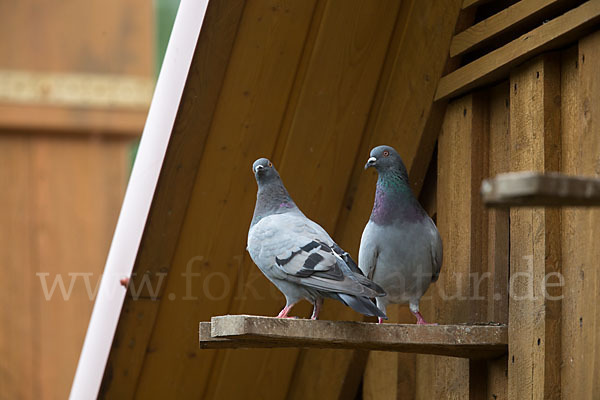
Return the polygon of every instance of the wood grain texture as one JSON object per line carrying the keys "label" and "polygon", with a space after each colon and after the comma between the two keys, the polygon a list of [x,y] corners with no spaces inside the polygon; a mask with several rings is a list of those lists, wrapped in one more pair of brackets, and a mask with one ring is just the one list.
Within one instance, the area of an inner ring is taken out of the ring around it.
{"label": "wood grain texture", "polygon": [[[488,288],[487,320],[508,324],[508,294],[510,230],[509,223],[509,210],[492,209],[488,211],[488,243],[487,248],[488,270],[490,277],[487,282]],[[489,176],[508,171],[510,167],[510,95],[509,82],[505,81],[489,90]],[[487,398],[502,400],[508,399],[507,388],[507,356],[487,361]]]}
{"label": "wood grain texture", "polygon": [[[3,243],[12,243],[3,247],[3,265],[9,271],[1,292],[6,295],[4,304],[11,305],[2,316],[1,350],[3,362],[11,363],[0,366],[3,397],[12,398],[63,398],[68,394],[91,309],[95,288],[98,281],[124,190],[127,172],[127,144],[119,141],[85,138],[52,138],[33,136],[4,134],[1,138],[7,175],[2,176],[5,183],[11,186],[10,196],[1,196],[7,214],[1,217],[8,236],[3,238]],[[64,293],[58,285],[52,290],[55,279],[62,279]],[[69,332],[61,332],[64,326],[70,326]],[[66,242],[78,248],[76,252]]]}
{"label": "wood grain texture", "polygon": [[[369,355],[363,378],[363,399],[367,400],[386,399],[411,399],[415,397],[416,383],[416,355],[407,353],[396,353],[376,351],[371,351]],[[391,322],[396,322],[402,324],[409,324],[414,323],[414,317],[407,306],[400,306],[395,305],[388,306],[387,314]]]}
{"label": "wood grain texture", "polygon": [[[562,333],[561,386],[563,399],[593,399],[600,395],[600,374],[595,366],[600,365],[599,339],[600,309],[597,299],[600,288],[600,273],[597,266],[598,254],[597,238],[600,214],[597,209],[584,209],[566,208],[561,211],[562,225],[561,237],[562,251],[562,265],[565,285],[563,289],[564,299],[561,319]],[[600,33],[594,33],[563,54],[561,94],[562,98],[561,126],[562,154],[562,173],[598,176],[598,156],[600,149],[600,142],[597,135],[600,106],[598,99],[600,88],[597,78],[597,71],[600,65]]]}
{"label": "wood grain texture", "polygon": [[464,0],[462,4],[462,9],[467,9],[485,4],[493,0]]}
{"label": "wood grain texture", "polygon": [[[141,0],[122,2],[118,0],[94,1],[83,3],[73,0],[68,0],[58,3],[40,3],[34,0],[27,0],[16,2],[1,2],[0,7],[0,15],[3,16],[0,26],[0,36],[11,39],[0,42],[0,69],[25,69],[33,71],[76,72],[127,74],[149,77],[154,76],[153,26],[150,22],[153,17],[153,7],[148,2]],[[28,21],[28,29],[23,29],[23,21]]]}
{"label": "wood grain texture", "polygon": [[[448,105],[438,144],[437,222],[444,246],[444,265],[433,296],[435,316],[432,320],[442,323],[471,322],[487,320],[487,290],[482,291],[479,282],[487,268],[487,218],[481,208],[476,184],[487,172],[487,155],[488,121],[486,97],[478,94],[466,96]],[[469,379],[469,364],[461,360],[437,357],[422,359],[418,364],[423,370],[417,373],[430,377],[430,381],[451,382],[464,382],[460,384],[438,384],[418,387],[417,398],[467,398],[470,394],[469,386],[465,384]]]}
{"label": "wood grain texture", "polygon": [[450,48],[450,56],[454,57],[479,48],[483,46],[489,41],[510,30],[522,29],[520,27],[529,25],[533,26],[537,20],[550,19],[551,12],[558,10],[557,6],[568,5],[570,1],[562,0],[521,0],[493,15],[459,33],[454,36]]}
{"label": "wood grain texture", "polygon": [[0,308],[0,387],[0,397],[8,399],[31,399],[40,397],[40,373],[36,359],[42,340],[35,332],[39,332],[39,309],[35,296],[40,288],[33,278],[36,259],[32,241],[35,230],[33,224],[35,216],[32,206],[35,194],[31,189],[32,173],[31,150],[31,141],[29,137],[19,137],[15,135],[1,135],[0,140],[0,156],[3,166],[0,170],[0,185],[11,190],[3,190],[0,199],[0,253],[4,278],[0,281],[0,301],[4,306]]}
{"label": "wood grain texture", "polygon": [[[60,275],[68,289],[72,283],[72,292],[63,297],[58,290],[48,300],[39,284],[42,278],[35,276],[41,338],[45,338],[41,344],[36,359],[40,369],[40,392],[49,398],[65,398],[70,388],[93,304],[94,294],[98,284],[126,184],[128,167],[128,147],[123,143],[101,140],[42,137],[35,140],[32,144],[33,171],[35,192],[33,206],[36,217],[34,225],[35,234],[36,273],[48,273],[47,284]],[[84,274],[88,274],[88,285],[84,280]]]}
{"label": "wood grain texture", "polygon": [[212,339],[217,339],[220,346],[222,338],[245,342],[250,347],[255,341],[261,345],[267,342],[274,346],[353,348],[361,348],[373,350],[397,351],[430,354],[443,354],[458,357],[467,357],[484,358],[503,354],[506,350],[506,325],[436,325],[422,326],[414,324],[383,324],[343,321],[314,321],[307,319],[286,319],[241,315],[216,316],[211,319],[210,337],[202,337],[200,342],[209,347]]}
{"label": "wood grain texture", "polygon": [[[561,301],[553,296],[560,295],[561,288],[545,286],[547,274],[560,273],[560,216],[558,210],[533,208],[529,209],[511,209],[510,214],[510,259],[509,341],[508,398],[522,397],[529,398],[556,398],[561,391],[560,380],[560,325]],[[511,73],[510,126],[511,158],[510,165],[513,171],[531,170],[543,172],[558,170],[560,158],[560,63],[555,54],[536,58]]]}
{"label": "wood grain texture", "polygon": [[[94,291],[99,280],[121,204],[129,169],[129,150],[132,138],[140,135],[145,119],[145,111],[97,110],[74,108],[30,106],[5,102],[0,107],[0,156],[2,163],[0,178],[5,189],[0,195],[0,241],[0,266],[3,278],[0,284],[0,300],[3,306],[0,312],[0,399],[67,399],[93,304]],[[53,4],[28,1],[0,3],[0,33],[7,39],[0,42],[0,69],[46,72],[75,72],[129,74],[148,79],[153,78],[152,39],[152,4],[147,2],[91,1],[86,4],[70,1]],[[43,282],[49,291],[61,277],[66,291],[66,300],[59,286],[46,299]]]}
{"label": "wood grain texture", "polygon": [[[41,3],[32,0],[15,2],[3,2],[0,6],[0,35],[12,39],[0,42],[0,69],[44,73],[81,73],[127,75],[145,79],[154,79],[153,5],[143,0],[124,2],[118,0],[90,1],[85,4],[72,0],[63,1],[59,4]],[[0,125],[11,129],[61,133],[59,132],[113,133],[132,137],[141,135],[148,107],[135,110],[85,108],[80,106],[25,106],[4,101],[0,108]],[[29,21],[25,30],[23,21]]]}
{"label": "wood grain texture", "polygon": [[[492,322],[508,323],[508,284],[510,232],[509,223],[509,210],[488,210],[489,221],[488,226],[488,270],[491,274],[491,278],[488,282],[489,297],[487,315]],[[510,171],[510,93],[509,82],[507,81],[489,90],[489,166],[488,175],[492,176]]]}
{"label": "wood grain texture", "polygon": [[439,100],[457,96],[475,88],[492,82],[508,75],[511,68],[543,52],[558,48],[575,40],[590,30],[600,19],[600,3],[594,0],[590,0],[578,7],[536,28],[496,50],[493,51],[445,76],[440,80],[434,100]]}
{"label": "wood grain texture", "polygon": [[[37,133],[52,134],[109,135],[135,138],[140,136],[146,120],[147,110],[89,109],[43,106],[0,104],[0,126],[11,131],[33,131]],[[33,114],[37,118],[30,118]]]}
{"label": "wood grain texture", "polygon": [[482,197],[487,206],[500,207],[531,206],[600,206],[600,179],[581,176],[570,176],[559,173],[547,173],[521,172],[519,173],[505,173],[484,181],[482,185]]}

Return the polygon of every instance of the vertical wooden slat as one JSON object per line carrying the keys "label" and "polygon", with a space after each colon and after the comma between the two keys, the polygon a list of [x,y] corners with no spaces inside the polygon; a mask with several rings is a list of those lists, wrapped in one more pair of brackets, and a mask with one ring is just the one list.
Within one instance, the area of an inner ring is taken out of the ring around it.
{"label": "vertical wooden slat", "polygon": [[[363,378],[363,400],[380,400],[388,399],[392,400],[401,399],[413,399],[415,394],[416,358],[414,354],[408,354],[388,352],[370,351],[368,360]],[[392,321],[402,323],[414,323],[414,317],[407,306],[392,305],[388,307],[388,316]]]}
{"label": "vertical wooden slat", "polygon": [[[505,209],[492,209],[487,212],[489,216],[488,235],[488,270],[491,277],[487,280],[488,286],[488,297],[487,320],[502,323],[508,323],[509,233],[509,211]],[[489,122],[489,177],[510,171],[510,104],[509,81],[490,89]],[[499,400],[507,398],[507,356],[494,360],[487,361],[487,398]]]}
{"label": "vertical wooden slat", "polygon": [[[539,208],[510,209],[510,269],[511,279],[509,311],[509,363],[508,390],[509,398],[555,398],[560,392],[560,300],[550,300],[543,284],[547,274],[560,272],[560,243],[559,239],[560,217],[558,210]],[[545,55],[530,62],[511,73],[510,87],[510,140],[511,146],[510,165],[512,171],[532,170],[537,171],[550,171],[559,169],[560,147],[560,63],[556,55]],[[550,295],[556,295],[556,288],[547,288]]]}
{"label": "vertical wooden slat", "polygon": [[[34,0],[25,0],[16,2],[0,2],[0,36],[14,39],[0,41],[0,68],[9,69],[23,69],[37,71],[72,71],[98,73],[128,74],[149,77],[154,74],[153,5],[145,0],[133,0],[125,2],[118,0],[91,1],[84,3],[73,0],[67,0],[56,3],[41,3]],[[23,21],[29,21],[26,29]]]}
{"label": "vertical wooden slat", "polygon": [[[486,98],[479,94],[466,96],[449,104],[447,109],[438,144],[437,222],[444,245],[444,265],[434,295],[435,321],[441,323],[475,322],[484,319],[486,307],[485,295],[479,294],[483,300],[474,299],[471,273],[477,280],[487,268],[487,219],[479,195],[479,182],[487,173],[487,137],[488,122]],[[417,398],[467,398],[485,390],[485,385],[478,380],[469,385],[469,360],[444,357],[419,358],[421,381],[426,380],[425,375],[430,377],[430,386],[418,385]]]}
{"label": "vertical wooden slat", "polygon": [[0,157],[2,164],[0,171],[0,185],[4,188],[0,193],[0,268],[3,277],[0,284],[0,332],[0,399],[31,399],[40,397],[39,371],[36,359],[41,339],[39,333],[38,306],[34,296],[39,287],[35,279],[34,270],[35,254],[32,250],[33,220],[31,204],[34,193],[30,190],[32,186],[30,138],[13,135],[2,135],[0,139]]}
{"label": "vertical wooden slat", "polygon": [[[35,239],[34,250],[37,258],[34,272],[50,274],[45,278],[33,276],[39,310],[39,336],[45,339],[35,357],[40,373],[41,392],[44,397],[57,399],[65,397],[69,391],[87,326],[84,322],[76,325],[73,321],[74,315],[83,322],[88,320],[92,310],[95,290],[99,281],[108,248],[127,179],[128,150],[124,143],[84,137],[75,139],[71,138],[37,137],[32,145],[32,165],[33,181],[36,188],[33,200]],[[39,281],[44,278],[50,288],[55,278],[62,279],[67,291],[65,298],[58,287],[48,300]]]}
{"label": "vertical wooden slat", "polygon": [[[566,208],[561,211],[562,221],[562,264],[565,281],[562,315],[562,343],[561,386],[563,399],[596,399],[600,394],[600,352],[598,348],[600,344],[600,307],[597,302],[600,291],[600,272],[597,267],[600,254],[598,243],[600,235],[600,213],[597,209]],[[562,63],[562,111],[561,115],[562,141],[562,172],[588,176],[598,176],[600,172],[598,157],[600,153],[599,121],[600,117],[600,86],[598,80],[598,71],[600,67],[600,33],[595,33],[579,41],[578,45],[564,52]]]}

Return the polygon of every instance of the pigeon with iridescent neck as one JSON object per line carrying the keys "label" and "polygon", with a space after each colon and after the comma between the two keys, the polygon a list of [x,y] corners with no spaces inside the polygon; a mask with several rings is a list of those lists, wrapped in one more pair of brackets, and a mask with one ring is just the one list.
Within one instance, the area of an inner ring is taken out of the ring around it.
{"label": "pigeon with iridescent neck", "polygon": [[257,199],[253,217],[248,234],[248,244],[247,249],[252,259],[263,273],[285,296],[286,304],[277,317],[288,318],[288,314],[293,305],[302,299],[306,299],[314,305],[312,319],[317,319],[324,298],[333,298],[363,314],[380,318],[388,318],[369,298],[385,295],[382,289],[364,276],[349,255],[336,244],[322,227],[309,219],[301,212],[287,192],[276,169],[268,159],[262,158],[255,161],[252,168],[258,185]]}
{"label": "pigeon with iridescent neck", "polygon": [[427,324],[419,310],[419,301],[431,283],[438,279],[442,263],[442,242],[436,226],[415,197],[410,187],[406,167],[395,149],[389,146],[378,146],[373,149],[364,169],[372,167],[376,169],[378,174],[374,204],[370,218],[363,232],[359,252],[359,267],[367,277],[379,285],[386,291],[387,295],[376,299],[378,307],[386,312],[388,303],[409,304],[410,309],[417,319],[417,324]]}

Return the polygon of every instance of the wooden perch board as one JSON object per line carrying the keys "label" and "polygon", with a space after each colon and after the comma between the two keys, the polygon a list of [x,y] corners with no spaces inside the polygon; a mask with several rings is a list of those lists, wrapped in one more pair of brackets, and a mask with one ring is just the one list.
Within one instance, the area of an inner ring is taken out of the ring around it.
{"label": "wooden perch board", "polygon": [[484,180],[482,185],[481,192],[484,202],[488,206],[502,207],[517,206],[600,206],[600,179],[576,176],[569,176],[557,173],[518,172],[520,173],[511,173],[501,174],[492,179]]}
{"label": "wooden perch board", "polygon": [[200,322],[200,347],[210,349],[226,348],[299,347],[352,349],[358,349],[444,355],[448,356],[470,358],[493,358],[506,353],[508,338],[506,325],[495,324],[483,325],[444,325],[382,324],[342,321],[315,321],[303,319],[283,319],[268,317],[241,315],[214,316],[210,322]]}

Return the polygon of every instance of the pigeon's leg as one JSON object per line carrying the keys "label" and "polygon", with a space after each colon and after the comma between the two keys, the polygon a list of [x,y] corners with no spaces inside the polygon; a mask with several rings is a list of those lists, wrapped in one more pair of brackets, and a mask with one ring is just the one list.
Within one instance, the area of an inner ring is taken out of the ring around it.
{"label": "pigeon's leg", "polygon": [[[385,313],[387,309],[388,302],[386,301],[385,297],[377,297],[375,300],[377,307]],[[378,317],[378,324],[382,324],[384,323],[384,319],[382,317]]]}
{"label": "pigeon's leg", "polygon": [[296,302],[292,303],[287,303],[286,305],[280,312],[277,316],[277,318],[294,318],[296,317],[290,316],[288,316],[288,314],[291,309],[296,303]]}
{"label": "pigeon's leg", "polygon": [[312,312],[311,318],[312,320],[316,320],[318,319],[318,315],[320,311],[323,301],[323,299],[321,298],[317,298],[314,303],[313,314]]}
{"label": "pigeon's leg", "polygon": [[420,325],[437,325],[437,323],[429,323],[425,321],[419,310],[419,306],[418,301],[416,302],[412,302],[412,300],[409,304],[409,307],[411,312],[417,319],[417,324]]}

